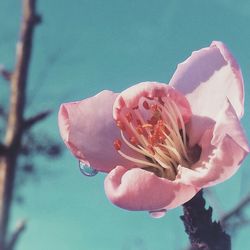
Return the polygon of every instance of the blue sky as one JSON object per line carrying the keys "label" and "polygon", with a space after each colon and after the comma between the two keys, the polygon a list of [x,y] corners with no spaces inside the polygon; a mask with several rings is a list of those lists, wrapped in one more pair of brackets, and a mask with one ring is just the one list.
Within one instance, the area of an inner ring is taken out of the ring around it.
{"label": "blue sky", "polygon": [[[233,0],[210,1],[198,0],[183,1],[179,0],[168,1],[164,0],[149,1],[145,0],[76,0],[72,1],[60,0],[38,0],[38,8],[43,17],[43,24],[36,29],[34,50],[29,80],[28,97],[29,97],[27,114],[32,114],[43,109],[52,108],[55,112],[49,119],[36,128],[37,133],[47,131],[54,138],[60,140],[57,125],[57,113],[60,103],[70,101],[83,99],[105,89],[110,89],[118,92],[137,82],[148,80],[168,82],[178,63],[184,60],[194,50],[207,46],[214,40],[220,40],[226,43],[237,59],[242,69],[245,81],[246,99],[245,114],[243,124],[250,139],[249,121],[250,117],[250,51],[249,47],[250,37],[250,3],[246,0],[239,0],[236,7]],[[165,217],[157,220],[150,218],[146,212],[128,212],[115,207],[106,199],[103,189],[103,181],[105,176],[100,174],[92,178],[87,178],[79,173],[77,160],[66,150],[63,157],[56,161],[47,161],[37,156],[37,160],[40,176],[39,180],[32,180],[18,190],[25,196],[25,204],[13,208],[13,224],[19,218],[27,218],[28,226],[19,243],[17,250],[45,250],[49,249],[72,250],[150,250],[181,249],[188,243],[180,218],[181,208],[169,211]],[[21,6],[19,1],[0,0],[0,64],[4,64],[9,68],[13,67],[14,49],[18,34]],[[223,209],[230,209],[250,188],[249,157],[235,176],[228,181],[214,188]],[[238,232],[233,239],[233,249],[240,250],[249,242],[250,227]],[[6,92],[4,88],[1,94],[2,102],[6,101]]]}

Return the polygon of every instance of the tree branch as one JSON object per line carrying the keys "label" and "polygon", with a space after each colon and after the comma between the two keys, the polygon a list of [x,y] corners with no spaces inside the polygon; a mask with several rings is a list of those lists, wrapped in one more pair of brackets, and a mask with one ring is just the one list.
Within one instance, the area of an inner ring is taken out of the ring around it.
{"label": "tree branch", "polygon": [[26,227],[26,222],[25,220],[21,220],[17,225],[13,233],[12,234],[10,239],[6,247],[6,250],[14,250],[14,248],[20,236],[25,229]]}
{"label": "tree branch", "polygon": [[[237,227],[249,224],[249,222],[250,220],[245,218],[244,214],[243,216],[243,211],[249,204],[250,206],[250,192],[246,197],[241,200],[234,208],[228,211],[228,212],[221,216],[220,221],[222,226],[226,229],[230,229],[229,227],[236,229],[236,224],[237,226]],[[232,222],[232,220],[236,220],[236,222]]]}
{"label": "tree branch", "polygon": [[192,199],[183,205],[184,215],[180,217],[184,221],[185,230],[189,237],[191,245],[190,250],[231,250],[231,245],[230,236],[225,233],[222,228],[220,224],[212,221],[212,208],[205,209],[205,201],[202,195],[202,191],[198,192]]}
{"label": "tree branch", "polygon": [[23,129],[25,130],[29,129],[37,123],[43,120],[49,116],[52,112],[52,110],[47,110],[43,111],[25,120],[23,125]]}
{"label": "tree branch", "polygon": [[0,249],[5,250],[6,244],[7,227],[9,219],[10,207],[12,199],[14,181],[15,177],[16,165],[18,154],[20,147],[23,134],[23,126],[24,118],[23,120],[26,97],[26,86],[30,61],[31,57],[33,36],[35,25],[39,22],[40,18],[36,12],[36,0],[23,0],[23,16],[20,33],[20,39],[17,44],[16,57],[16,65],[13,73],[11,77],[10,103],[9,106],[8,119],[5,137],[5,144],[8,149],[5,155],[0,156]]}
{"label": "tree branch", "polygon": [[12,73],[8,70],[2,65],[0,65],[0,74],[6,81],[10,81],[11,79]]}
{"label": "tree branch", "polygon": [[0,156],[1,156],[6,154],[7,150],[6,146],[4,144],[0,143]]}

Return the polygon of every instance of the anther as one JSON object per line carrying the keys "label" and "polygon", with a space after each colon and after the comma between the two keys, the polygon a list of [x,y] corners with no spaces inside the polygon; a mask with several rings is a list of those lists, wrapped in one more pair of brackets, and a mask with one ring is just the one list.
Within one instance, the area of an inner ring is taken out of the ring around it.
{"label": "anther", "polygon": [[147,101],[144,101],[143,103],[143,107],[147,110],[151,109],[150,108],[150,107]]}
{"label": "anther", "polygon": [[148,123],[147,124],[143,124],[142,127],[143,128],[153,128],[153,125]]}
{"label": "anther", "polygon": [[150,109],[154,112],[158,111],[158,105],[154,104],[153,103],[150,107]]}
{"label": "anther", "polygon": [[147,139],[148,139],[148,142],[152,145],[153,145],[157,142],[157,138],[156,135],[149,135]]}
{"label": "anther", "polygon": [[165,125],[164,124],[163,119],[162,121],[161,119],[157,121],[157,125],[161,127]]}
{"label": "anther", "polygon": [[153,125],[155,125],[157,123],[158,119],[156,116],[152,116],[150,120],[148,120],[148,124],[149,123]]}
{"label": "anther", "polygon": [[123,131],[127,130],[126,129],[124,123],[123,123],[119,120],[117,120],[116,123],[117,127]]}
{"label": "anther", "polygon": [[139,134],[143,134],[144,130],[143,132],[143,127],[140,125],[139,124],[136,128],[136,130],[138,133]]}
{"label": "anther", "polygon": [[136,121],[137,125],[140,125],[141,127],[142,123],[138,118]]}
{"label": "anther", "polygon": [[120,140],[118,139],[116,139],[113,143],[114,148],[118,151],[121,149],[121,144],[122,144]]}
{"label": "anther", "polygon": [[137,145],[138,143],[137,139],[133,136],[128,140],[134,145]]}
{"label": "anther", "polygon": [[[179,164],[188,167],[193,160],[197,160],[200,156],[200,152],[192,154],[195,150],[189,150],[188,143],[188,139],[186,133],[185,120],[178,105],[168,97],[155,96],[154,98],[148,97],[143,97],[139,107],[128,108],[122,112],[122,119],[116,121],[116,125],[121,131],[121,139],[116,139],[113,144],[115,148],[121,156],[145,168],[152,168],[149,171],[156,173],[160,172],[159,176],[172,180],[174,180],[177,173],[177,168]],[[135,151],[139,155],[144,156],[144,159],[140,157],[133,157],[121,151],[122,143],[125,143],[130,149]],[[125,128],[127,132],[125,136]]]}
{"label": "anther", "polygon": [[160,135],[158,138],[160,143],[163,143],[165,141],[166,137],[164,135]]}
{"label": "anther", "polygon": [[129,112],[125,115],[126,117],[128,122],[131,122],[132,120],[132,116],[131,112]]}

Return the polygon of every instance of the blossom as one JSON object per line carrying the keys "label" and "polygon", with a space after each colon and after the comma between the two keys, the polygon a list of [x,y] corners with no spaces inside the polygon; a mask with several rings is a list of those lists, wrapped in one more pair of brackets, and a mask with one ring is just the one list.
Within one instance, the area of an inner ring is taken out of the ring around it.
{"label": "blossom", "polygon": [[174,208],[188,201],[202,188],[211,186],[224,181],[232,176],[237,170],[249,151],[247,140],[240,123],[244,110],[244,93],[243,80],[240,68],[231,54],[222,42],[213,42],[209,47],[193,52],[191,56],[178,66],[169,84],[154,82],[144,82],[136,84],[120,93],[115,93],[105,90],[94,96],[81,101],[62,104],[59,113],[59,126],[61,135],[66,145],[81,162],[90,166],[99,171],[107,173],[104,186],[107,197],[116,205],[127,210],[139,210],[156,211]]}

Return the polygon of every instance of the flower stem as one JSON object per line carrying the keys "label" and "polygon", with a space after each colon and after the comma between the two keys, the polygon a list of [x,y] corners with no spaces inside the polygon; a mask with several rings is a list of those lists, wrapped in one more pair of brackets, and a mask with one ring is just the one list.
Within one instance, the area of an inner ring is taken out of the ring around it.
{"label": "flower stem", "polygon": [[212,209],[210,206],[207,210],[205,207],[205,200],[203,196],[202,190],[194,196],[190,201],[186,202],[183,206],[184,215],[180,217],[184,224],[186,233],[188,234],[191,245],[189,249],[192,250],[231,250],[231,239],[229,235],[224,232],[219,222],[212,221]]}

